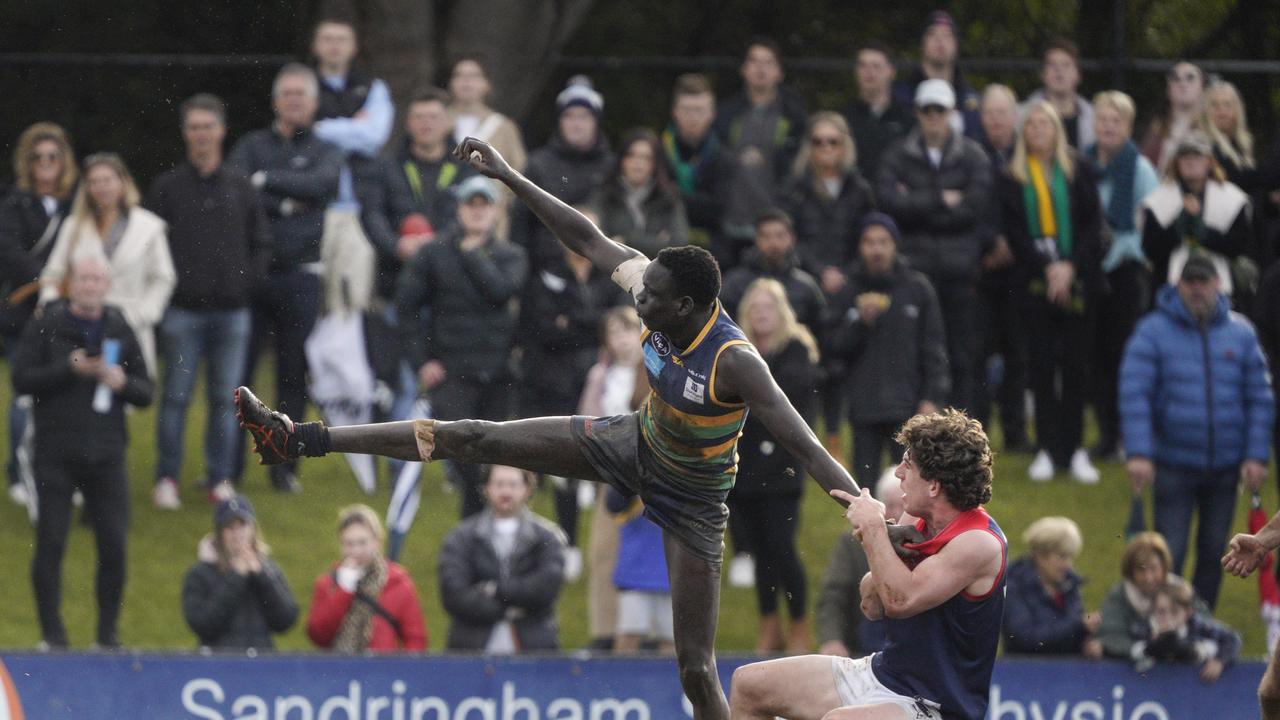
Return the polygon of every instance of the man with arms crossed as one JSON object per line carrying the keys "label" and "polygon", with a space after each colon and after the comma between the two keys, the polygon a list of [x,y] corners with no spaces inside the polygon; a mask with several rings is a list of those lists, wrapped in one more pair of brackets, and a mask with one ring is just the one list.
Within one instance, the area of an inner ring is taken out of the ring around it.
{"label": "man with arms crossed", "polygon": [[632,294],[644,325],[645,368],[652,391],[639,412],[606,418],[552,417],[503,422],[422,420],[328,428],[321,423],[297,423],[263,406],[243,387],[236,394],[242,425],[251,431],[263,463],[278,463],[297,456],[342,452],[370,453],[417,461],[448,459],[509,465],[540,473],[601,481],[642,498],[649,516],[664,530],[664,547],[672,586],[675,639],[681,684],[698,720],[724,720],[730,715],[716,670],[714,651],[726,509],[724,503],[736,473],[736,444],[749,407],[826,490],[857,491],[849,475],[825,450],[773,381],[766,365],[716,300],[720,287],[719,268],[708,252],[692,246],[664,249],[654,261],[605,237],[589,220],[518,173],[489,145],[468,137],[456,152],[482,173],[505,183],[568,248],[586,257]]}
{"label": "man with arms crossed", "polygon": [[944,412],[910,418],[896,438],[906,449],[897,471],[905,509],[902,524],[915,523],[927,540],[911,546],[924,557],[915,564],[896,557],[885,531],[884,506],[864,487],[856,497],[834,488],[830,494],[850,503],[845,515],[865,549],[870,569],[861,582],[862,611],[870,619],[886,618],[887,643],[883,650],[859,659],[815,655],[780,659],[743,666],[735,672],[731,688],[732,717],[736,720],[771,719],[777,716],[793,720],[983,719],[1004,609],[1006,541],[998,525],[981,506],[991,499],[992,455],[981,424],[950,408]]}

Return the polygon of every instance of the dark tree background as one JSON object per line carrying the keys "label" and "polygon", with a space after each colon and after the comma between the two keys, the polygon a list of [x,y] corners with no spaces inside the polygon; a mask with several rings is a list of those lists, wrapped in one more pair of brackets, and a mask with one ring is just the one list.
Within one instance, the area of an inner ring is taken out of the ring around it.
{"label": "dark tree background", "polygon": [[[586,71],[606,97],[605,123],[612,136],[637,123],[657,127],[666,122],[669,88],[677,73],[698,69],[711,73],[721,94],[737,89],[735,57],[753,34],[773,35],[794,62],[822,58],[837,62],[789,70],[789,80],[815,107],[840,107],[854,91],[852,72],[841,64],[862,41],[884,39],[910,59],[915,55],[922,23],[935,6],[946,5],[960,23],[962,56],[977,58],[1030,58],[1047,37],[1060,34],[1077,40],[1085,56],[1108,61],[1119,51],[1124,58],[1280,59],[1280,3],[1209,0],[961,0],[897,0],[891,6],[836,0],[391,0],[264,0],[226,5],[149,0],[114,3],[68,0],[52,7],[43,3],[6,3],[0,6],[0,151],[7,160],[14,139],[31,121],[52,119],[70,129],[79,155],[106,149],[121,151],[144,185],[181,155],[175,109],[182,99],[198,91],[216,92],[228,102],[231,138],[269,121],[269,86],[280,57],[305,57],[309,31],[317,18],[331,14],[352,19],[362,31],[364,63],[388,81],[399,100],[419,86],[439,83],[450,58],[462,53],[481,53],[492,70],[496,106],[521,121],[530,147],[544,142],[553,125],[553,98],[569,75]],[[1276,76],[1257,74],[1228,75],[1244,92],[1254,132],[1266,140],[1276,123]],[[1147,116],[1160,108],[1164,80],[1157,70],[1126,70],[1122,82]],[[977,84],[1000,79],[1024,94],[1038,83],[1034,70],[971,71]],[[1084,93],[1115,86],[1116,69],[1106,66],[1085,73]],[[607,65],[584,59],[621,58]]]}

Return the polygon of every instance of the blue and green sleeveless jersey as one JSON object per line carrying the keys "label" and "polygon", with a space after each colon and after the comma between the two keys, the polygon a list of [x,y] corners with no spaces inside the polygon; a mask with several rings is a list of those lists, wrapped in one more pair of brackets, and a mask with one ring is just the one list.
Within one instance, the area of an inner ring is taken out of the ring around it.
{"label": "blue and green sleeveless jersey", "polygon": [[733,486],[737,468],[737,442],[746,419],[747,409],[743,402],[726,402],[715,394],[716,366],[721,355],[729,346],[749,344],[744,334],[717,302],[714,313],[689,347],[680,351],[664,333],[645,331],[642,336],[644,363],[651,391],[639,412],[639,424],[644,441],[656,461],[674,480],[705,488],[727,489]]}

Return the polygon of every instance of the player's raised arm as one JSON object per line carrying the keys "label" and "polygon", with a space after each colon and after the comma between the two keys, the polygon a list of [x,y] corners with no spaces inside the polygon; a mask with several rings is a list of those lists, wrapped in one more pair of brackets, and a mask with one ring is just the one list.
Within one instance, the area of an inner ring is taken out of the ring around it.
{"label": "player's raised arm", "polygon": [[571,250],[589,259],[598,268],[607,273],[611,273],[626,260],[645,257],[634,249],[615,242],[603,234],[598,227],[580,213],[538,186],[510,166],[492,146],[469,136],[455,149],[455,156],[460,160],[468,163],[479,172],[507,185],[520,200],[525,203],[556,237],[559,241]]}
{"label": "player's raised arm", "polygon": [[723,397],[737,397],[742,399],[753,413],[780,444],[799,459],[803,467],[828,493],[835,488],[855,495],[859,489],[847,471],[822,446],[808,425],[791,404],[773,378],[767,366],[754,349],[741,345],[728,348],[721,357],[717,366],[717,394]]}

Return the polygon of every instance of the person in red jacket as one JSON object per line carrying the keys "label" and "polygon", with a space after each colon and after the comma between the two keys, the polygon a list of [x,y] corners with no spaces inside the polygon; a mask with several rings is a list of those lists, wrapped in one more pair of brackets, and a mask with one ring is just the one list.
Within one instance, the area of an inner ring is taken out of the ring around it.
{"label": "person in red jacket", "polygon": [[407,571],[400,565],[382,557],[383,529],[376,513],[366,505],[358,504],[344,508],[339,514],[338,533],[343,559],[317,578],[307,623],[307,634],[317,646],[345,653],[415,651],[426,651],[427,632],[415,587]]}

